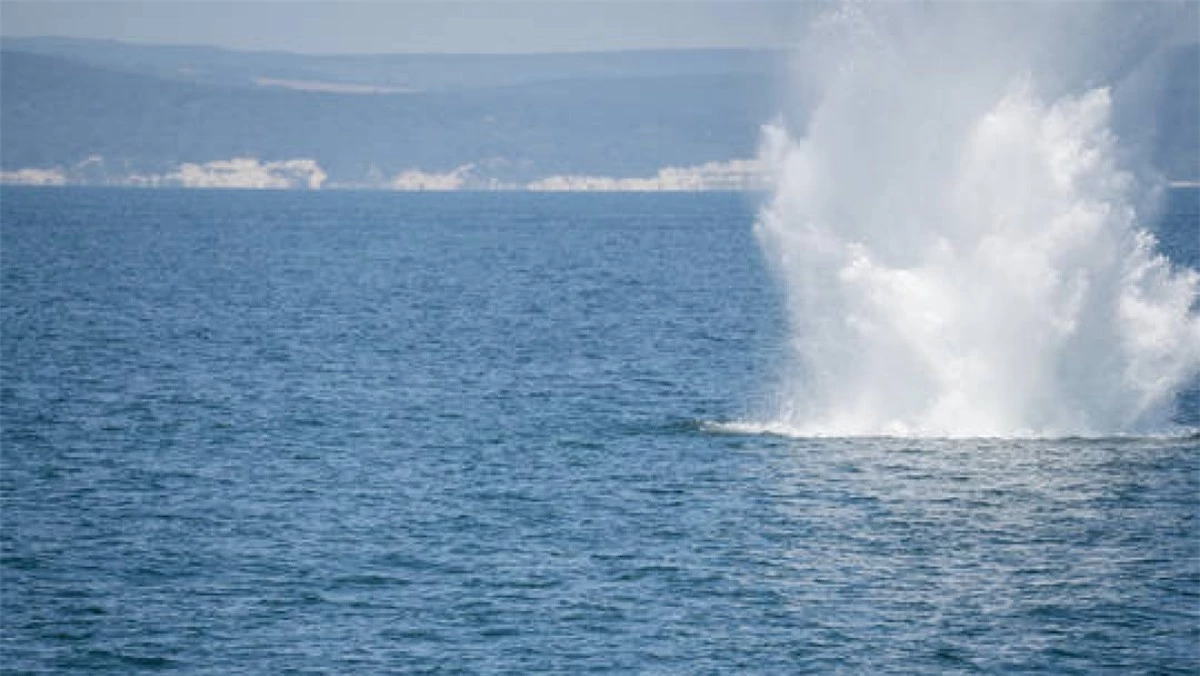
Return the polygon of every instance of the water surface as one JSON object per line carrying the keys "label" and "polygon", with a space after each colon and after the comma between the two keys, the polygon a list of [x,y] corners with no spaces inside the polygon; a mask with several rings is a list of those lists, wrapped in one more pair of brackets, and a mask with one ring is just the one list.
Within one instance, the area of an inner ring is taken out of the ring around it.
{"label": "water surface", "polygon": [[[714,432],[708,423],[744,419],[768,404],[787,340],[781,300],[753,239],[754,201],[738,195],[408,195],[5,189],[2,201],[2,520],[2,663],[12,673],[576,673],[580,672],[749,673],[1193,673],[1200,668],[1200,445],[1195,438],[1025,440],[794,439]],[[1175,199],[1160,230],[1174,258],[1195,262],[1197,214],[1191,192]],[[1195,390],[1181,400],[1180,420],[1197,420]]]}

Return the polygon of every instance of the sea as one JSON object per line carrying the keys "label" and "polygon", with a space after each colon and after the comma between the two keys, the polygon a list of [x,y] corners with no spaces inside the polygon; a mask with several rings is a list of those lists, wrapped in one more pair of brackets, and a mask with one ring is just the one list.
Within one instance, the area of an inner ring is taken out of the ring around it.
{"label": "sea", "polygon": [[[1200,384],[1193,383],[1177,397],[1174,434],[1032,439],[810,438],[737,432],[732,423],[769,410],[793,347],[782,292],[752,232],[762,198],[741,194],[601,194],[302,192],[5,187],[0,195],[0,671],[7,674],[145,673],[214,674],[802,674],[850,673],[1195,674],[1200,672],[1200,436]],[[1156,228],[1162,250],[1177,263],[1200,269],[1200,189],[1175,189]]]}

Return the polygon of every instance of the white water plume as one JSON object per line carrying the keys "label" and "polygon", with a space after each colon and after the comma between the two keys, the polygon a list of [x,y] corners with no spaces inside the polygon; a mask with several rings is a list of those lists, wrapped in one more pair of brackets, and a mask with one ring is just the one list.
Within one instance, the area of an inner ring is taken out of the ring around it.
{"label": "white water plume", "polygon": [[1114,110],[1125,120],[1139,120],[1117,95],[1133,84],[1181,12],[1194,19],[1194,7],[1170,5],[897,5],[843,5],[815,23],[801,54],[801,84],[816,103],[803,127],[784,119],[764,130],[763,157],[776,169],[775,194],[755,225],[762,247],[786,289],[798,369],[766,429],[804,435],[1025,436],[1096,435],[1155,431],[1168,420],[1174,393],[1200,370],[1199,276],[1161,257],[1145,224],[1151,222],[1157,178],[1144,171],[1114,129]]}

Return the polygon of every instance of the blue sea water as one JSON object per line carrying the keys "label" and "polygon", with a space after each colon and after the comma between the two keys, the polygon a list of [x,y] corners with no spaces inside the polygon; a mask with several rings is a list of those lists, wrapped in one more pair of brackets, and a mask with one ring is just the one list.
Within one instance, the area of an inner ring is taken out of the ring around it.
{"label": "blue sea water", "polygon": [[[802,439],[715,433],[707,423],[751,414],[771,389],[788,340],[781,299],[751,235],[755,204],[739,195],[609,195],[290,193],[5,188],[0,200],[2,455],[0,470],[0,665],[5,673],[829,673],[1196,673],[1200,668],[1200,441],[1193,437],[1036,440]],[[1200,191],[1174,191],[1158,233],[1171,257],[1197,267]],[[1195,387],[1180,399],[1180,421],[1200,423]]]}

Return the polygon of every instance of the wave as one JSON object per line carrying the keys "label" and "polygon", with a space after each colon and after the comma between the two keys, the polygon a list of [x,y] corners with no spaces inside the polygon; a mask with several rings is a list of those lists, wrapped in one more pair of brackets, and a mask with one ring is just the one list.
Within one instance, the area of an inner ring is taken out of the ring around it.
{"label": "wave", "polygon": [[808,425],[796,425],[783,420],[750,420],[708,421],[696,422],[696,429],[707,434],[720,435],[777,437],[800,440],[853,440],[858,439],[907,441],[917,439],[931,441],[965,441],[978,440],[1084,442],[1200,441],[1200,428],[1185,426],[1167,428],[1157,432],[1137,434],[1064,435],[1044,434],[1029,430],[1000,435],[954,434],[940,434],[917,430],[875,434],[865,434],[854,431],[829,429]]}

